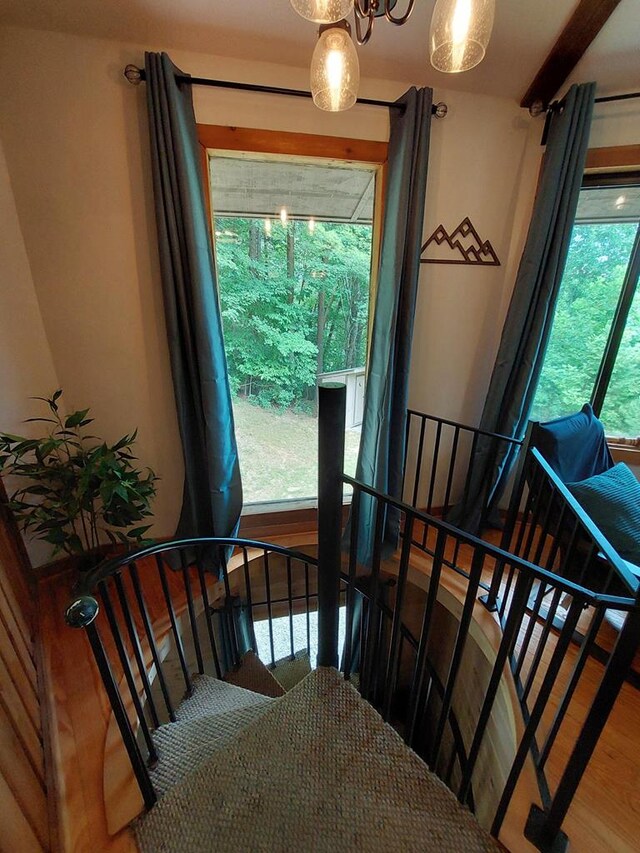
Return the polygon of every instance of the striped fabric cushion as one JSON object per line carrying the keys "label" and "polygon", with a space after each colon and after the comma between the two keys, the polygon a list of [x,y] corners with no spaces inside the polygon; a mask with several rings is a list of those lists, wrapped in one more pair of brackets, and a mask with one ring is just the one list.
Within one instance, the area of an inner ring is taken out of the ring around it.
{"label": "striped fabric cushion", "polygon": [[623,559],[640,565],[640,484],[626,464],[618,463],[605,472],[576,483],[567,483],[568,488]]}

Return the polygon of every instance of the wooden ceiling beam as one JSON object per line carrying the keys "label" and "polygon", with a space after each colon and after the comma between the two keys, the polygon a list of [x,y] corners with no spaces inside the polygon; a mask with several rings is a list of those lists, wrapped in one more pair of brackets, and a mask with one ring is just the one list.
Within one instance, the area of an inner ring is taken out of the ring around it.
{"label": "wooden ceiling beam", "polygon": [[565,27],[523,98],[520,105],[527,108],[537,101],[541,101],[546,108],[618,5],[622,0],[580,0],[571,18]]}

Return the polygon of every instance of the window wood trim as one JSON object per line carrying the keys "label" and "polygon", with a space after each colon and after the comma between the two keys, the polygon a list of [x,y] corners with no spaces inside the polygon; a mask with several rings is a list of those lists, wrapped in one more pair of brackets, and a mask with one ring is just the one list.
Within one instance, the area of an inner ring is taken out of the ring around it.
{"label": "window wood trim", "polygon": [[206,149],[244,151],[259,153],[309,158],[316,157],[326,160],[339,160],[343,162],[375,164],[383,165],[387,162],[388,142],[383,142],[310,134],[264,130],[260,129],[197,124],[197,136],[199,144]]}
{"label": "window wood trim", "polygon": [[634,169],[640,168],[640,144],[630,145],[592,148],[587,151],[585,170],[587,172]]}
{"label": "window wood trim", "polygon": [[[212,201],[209,174],[209,151],[231,151],[298,158],[303,162],[316,157],[326,162],[336,161],[353,166],[378,167],[375,188],[371,260],[367,362],[369,358],[375,301],[377,292],[377,278],[381,247],[387,174],[388,142],[241,127],[197,124],[197,139],[200,149],[202,184],[209,227],[209,238],[214,246]],[[309,520],[305,510],[293,509],[266,513],[261,517],[268,520],[267,526],[278,523],[280,517],[297,518],[300,512],[306,525]],[[256,525],[248,521],[241,529],[250,530]],[[254,519],[252,514],[241,518]]]}

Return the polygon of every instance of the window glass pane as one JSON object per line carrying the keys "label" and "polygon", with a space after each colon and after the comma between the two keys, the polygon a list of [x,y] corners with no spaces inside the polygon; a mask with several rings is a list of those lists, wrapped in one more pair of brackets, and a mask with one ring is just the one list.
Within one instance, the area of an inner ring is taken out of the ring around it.
{"label": "window glass pane", "polygon": [[[535,420],[550,420],[579,410],[584,403],[590,400],[620,293],[638,222],[575,221],[567,262],[559,294],[553,326],[531,416]],[[594,193],[612,191],[582,190],[580,203],[585,207],[582,198],[595,199]]]}
{"label": "window glass pane", "polygon": [[210,163],[217,271],[245,503],[269,502],[314,497],[317,492],[317,445],[316,380],[344,382],[347,386],[347,420],[345,470],[353,475],[359,446],[363,406],[368,322],[375,168],[353,168],[280,159],[240,158],[211,156]]}
{"label": "window glass pane", "polygon": [[640,437],[640,289],[637,289],[632,304],[602,409],[601,416],[607,436],[615,437]]}

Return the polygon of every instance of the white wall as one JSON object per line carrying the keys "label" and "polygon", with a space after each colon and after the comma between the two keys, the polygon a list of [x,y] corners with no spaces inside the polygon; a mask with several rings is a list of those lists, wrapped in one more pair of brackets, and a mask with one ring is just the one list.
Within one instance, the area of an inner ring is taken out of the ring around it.
{"label": "white wall", "polygon": [[[57,388],[57,379],[50,350],[33,284],[31,272],[17,215],[14,197],[3,147],[0,142],[0,431],[33,437],[39,434],[40,426],[22,423],[26,418],[37,415],[35,402],[27,399],[27,395],[46,396]],[[30,546],[30,558],[39,563],[48,553],[48,548],[39,544]],[[9,491],[18,484],[8,481],[7,486]]]}
{"label": "white wall", "polygon": [[[39,304],[52,355],[51,382],[56,374],[71,407],[91,406],[97,430],[110,440],[137,426],[139,459],[162,476],[156,506],[155,535],[172,534],[181,500],[182,466],[163,320],[151,192],[144,86],[134,89],[121,76],[126,62],[142,63],[142,47],[95,39],[9,28],[0,33],[0,127],[33,279],[30,298]],[[450,230],[469,215],[483,238],[490,239],[504,265],[493,268],[423,265],[421,277],[411,381],[411,403],[428,411],[473,422],[478,419],[498,340],[531,203],[539,156],[539,125],[511,101],[437,90],[436,97],[449,103],[449,117],[433,123],[425,237],[441,222]],[[195,88],[196,116],[202,122],[386,140],[389,122],[386,111],[360,107],[339,115],[322,114],[309,102],[272,96]],[[193,74],[305,88],[308,71],[170,50],[174,62]],[[395,83],[363,80],[362,95],[393,99],[407,87]],[[34,374],[15,374],[14,397],[40,393]]]}

